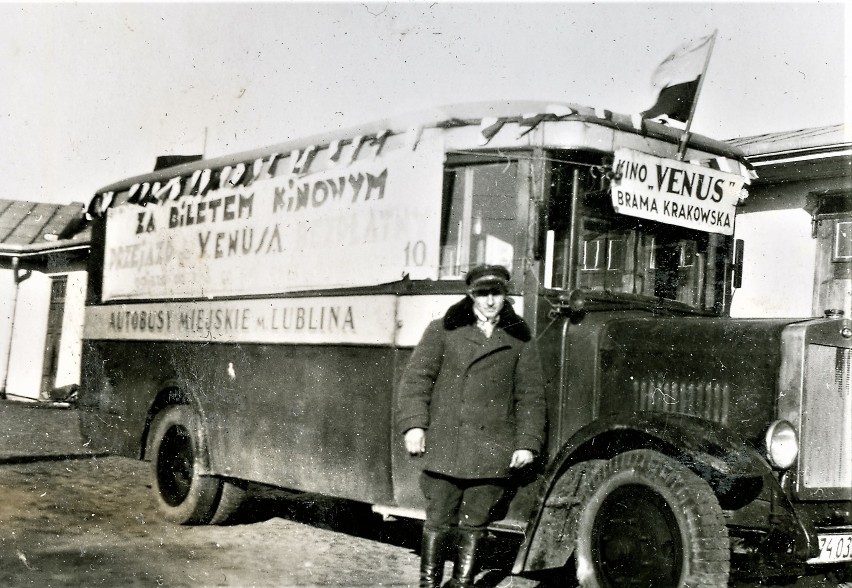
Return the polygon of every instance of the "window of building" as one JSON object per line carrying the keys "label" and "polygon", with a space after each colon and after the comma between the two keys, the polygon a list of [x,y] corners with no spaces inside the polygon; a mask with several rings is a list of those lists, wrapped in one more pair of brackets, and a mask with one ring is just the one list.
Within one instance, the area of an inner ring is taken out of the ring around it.
{"label": "window of building", "polygon": [[832,261],[837,262],[849,261],[852,260],[852,221],[845,220],[843,221],[837,220],[834,226],[834,243]]}

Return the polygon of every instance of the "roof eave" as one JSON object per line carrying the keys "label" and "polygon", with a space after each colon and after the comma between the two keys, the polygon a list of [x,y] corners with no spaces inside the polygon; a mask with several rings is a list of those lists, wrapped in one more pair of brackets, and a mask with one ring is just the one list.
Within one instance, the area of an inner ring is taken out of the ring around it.
{"label": "roof eave", "polygon": [[63,242],[59,242],[48,244],[28,244],[24,245],[4,244],[0,245],[0,256],[12,258],[16,257],[21,258],[27,258],[36,257],[49,254],[62,253],[77,251],[84,251],[90,249],[90,243],[88,240],[71,243]]}

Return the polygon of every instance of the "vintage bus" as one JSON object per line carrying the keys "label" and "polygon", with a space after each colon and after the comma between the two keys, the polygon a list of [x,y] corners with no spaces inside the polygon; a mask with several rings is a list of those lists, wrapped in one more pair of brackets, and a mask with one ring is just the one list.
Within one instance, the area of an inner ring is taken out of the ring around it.
{"label": "vintage bus", "polygon": [[781,320],[733,320],[727,313],[741,273],[742,248],[732,239],[737,207],[746,197],[750,171],[740,151],[694,133],[679,158],[680,131],[665,125],[577,105],[509,102],[458,106],[230,156],[191,162],[122,180],[98,191],[90,204],[93,233],[84,343],[84,370],[79,398],[85,436],[108,452],[152,461],[157,499],[166,518],[181,524],[223,523],[243,499],[247,482],[256,482],[368,503],[385,516],[422,518],[418,459],[409,457],[393,425],[396,383],[427,323],[465,294],[464,273],[479,262],[502,264],[512,271],[512,302],[535,331],[545,374],[549,424],[546,456],[515,494],[493,530],[523,534],[513,573],[552,569],[586,586],[726,586],[732,570],[765,579],[817,569],[848,576],[852,560],[852,392],[849,387],[852,320],[835,316]]}

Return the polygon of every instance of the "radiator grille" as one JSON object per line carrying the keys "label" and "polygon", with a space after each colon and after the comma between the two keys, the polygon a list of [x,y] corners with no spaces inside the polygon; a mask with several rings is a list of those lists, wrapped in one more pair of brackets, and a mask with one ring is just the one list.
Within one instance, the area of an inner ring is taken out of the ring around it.
{"label": "radiator grille", "polygon": [[727,423],[730,404],[730,384],[716,381],[707,381],[673,380],[659,376],[633,380],[633,389],[636,409],[645,411],[674,412],[703,418],[723,424]]}
{"label": "radiator grille", "polygon": [[805,392],[803,396],[801,436],[801,468],[804,486],[808,488],[852,488],[852,378],[849,373],[852,369],[852,350],[812,344],[808,346],[807,363],[805,370]]}

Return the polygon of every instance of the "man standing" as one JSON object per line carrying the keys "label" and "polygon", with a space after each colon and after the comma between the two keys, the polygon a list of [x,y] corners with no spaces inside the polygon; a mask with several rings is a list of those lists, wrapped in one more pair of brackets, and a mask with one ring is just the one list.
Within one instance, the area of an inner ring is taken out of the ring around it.
{"label": "man standing", "polygon": [[454,534],[458,542],[452,584],[459,588],[472,586],[477,570],[477,550],[497,504],[505,494],[512,472],[531,464],[544,445],[545,405],[540,362],[529,328],[506,301],[510,274],[504,267],[490,265],[473,268],[466,277],[468,296],[448,309],[443,319],[434,320],[427,328],[402,377],[398,399],[397,427],[404,436],[406,449],[412,456],[424,456],[420,484],[427,502],[421,554],[420,588],[440,587],[443,569],[443,550]]}

